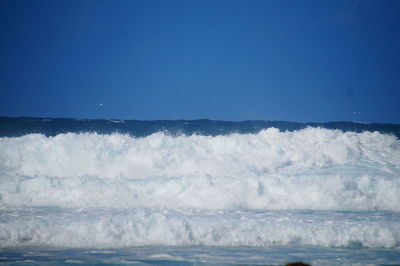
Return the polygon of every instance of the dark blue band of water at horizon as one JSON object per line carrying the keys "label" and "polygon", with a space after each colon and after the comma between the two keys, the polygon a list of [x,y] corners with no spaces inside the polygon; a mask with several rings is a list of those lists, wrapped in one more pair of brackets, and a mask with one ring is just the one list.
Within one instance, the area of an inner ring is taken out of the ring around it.
{"label": "dark blue band of water at horizon", "polygon": [[354,132],[375,131],[386,134],[392,134],[400,138],[400,125],[396,124],[364,123],[341,121],[319,123],[309,122],[305,123],[282,121],[257,121],[253,120],[241,121],[221,121],[205,119],[191,120],[115,120],[93,119],[53,118],[46,118],[24,117],[17,118],[9,117],[0,117],[0,137],[17,137],[33,133],[43,134],[47,136],[53,136],[65,133],[83,133],[88,132],[102,134],[110,134],[114,133],[127,134],[137,137],[144,137],[160,131],[173,135],[190,135],[194,134],[214,136],[219,135],[226,135],[234,133],[245,134],[249,133],[254,134],[264,129],[273,127],[283,131],[290,131],[299,130],[309,127],[319,127],[329,129],[337,129],[345,132],[352,131]]}

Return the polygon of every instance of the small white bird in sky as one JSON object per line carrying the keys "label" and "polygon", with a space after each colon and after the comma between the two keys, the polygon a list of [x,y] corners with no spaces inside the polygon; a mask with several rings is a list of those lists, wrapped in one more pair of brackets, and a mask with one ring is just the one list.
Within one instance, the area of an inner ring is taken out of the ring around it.
{"label": "small white bird in sky", "polygon": [[99,106],[102,107],[103,105],[103,103],[99,103]]}

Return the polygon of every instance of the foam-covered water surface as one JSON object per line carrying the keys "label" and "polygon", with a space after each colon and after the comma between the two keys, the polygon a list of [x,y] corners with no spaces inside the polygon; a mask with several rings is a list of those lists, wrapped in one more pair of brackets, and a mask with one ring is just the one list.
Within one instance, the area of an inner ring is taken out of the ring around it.
{"label": "foam-covered water surface", "polygon": [[281,245],[309,245],[329,247],[360,247],[383,248],[399,248],[400,240],[400,214],[380,211],[370,212],[305,211],[276,211],[226,210],[204,211],[200,210],[138,209],[126,209],[122,210],[108,209],[87,209],[19,208],[1,211],[0,230],[1,247],[7,247],[33,245],[61,247],[102,248],[119,248],[137,246],[159,245],[170,246],[246,246],[253,247]]}
{"label": "foam-covered water surface", "polygon": [[[230,248],[236,252],[250,252],[260,249],[272,250],[276,248],[289,249],[296,248],[330,250],[334,253],[340,250],[357,250],[360,254],[369,251],[377,256],[371,263],[376,265],[382,262],[399,263],[391,256],[398,253],[400,245],[400,141],[395,132],[357,130],[347,130],[306,126],[288,130],[270,127],[259,128],[257,123],[246,129],[241,125],[238,132],[230,131],[233,125],[210,121],[194,122],[194,129],[211,134],[180,134],[175,122],[144,123],[142,131],[151,133],[138,135],[118,132],[102,133],[83,130],[94,122],[79,121],[81,128],[58,134],[37,133],[30,128],[22,135],[0,137],[0,248],[5,252],[37,248],[65,250],[77,249],[74,254],[80,254],[80,250],[116,249],[120,251],[148,247],[178,247],[182,250],[198,247]],[[174,127],[176,132],[172,134],[165,131],[150,132],[164,126]],[[55,121],[69,127],[78,122],[69,120]],[[51,124],[53,120],[36,121],[34,125]],[[110,125],[127,126],[130,121],[119,121]],[[265,260],[264,263],[283,263],[285,260]],[[169,248],[168,256],[180,257],[174,253]],[[310,256],[307,261],[317,261],[317,257]],[[158,252],[151,259],[160,259]],[[387,250],[390,260],[383,256]],[[235,263],[247,263],[238,259]],[[350,259],[351,264],[358,259]]]}
{"label": "foam-covered water surface", "polygon": [[400,210],[400,181],[399,177],[400,143],[396,137],[372,132],[355,133],[315,128],[308,128],[293,132],[283,132],[271,127],[256,134],[235,134],[224,136],[213,136],[192,135],[171,136],[164,133],[158,133],[139,138],[117,134],[108,135],[71,133],[48,137],[38,134],[32,134],[16,138],[2,138],[0,142],[1,206],[53,206],[85,208],[91,207],[124,208],[146,207],[151,208],[247,209],[309,209],[332,210]]}

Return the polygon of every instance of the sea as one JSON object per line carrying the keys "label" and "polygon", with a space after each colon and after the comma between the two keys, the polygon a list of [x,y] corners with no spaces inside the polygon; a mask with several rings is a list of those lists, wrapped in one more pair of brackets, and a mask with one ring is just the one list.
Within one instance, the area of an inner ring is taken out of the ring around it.
{"label": "sea", "polygon": [[349,122],[299,123],[280,121],[261,121],[167,120],[141,121],[137,120],[75,119],[24,117],[20,118],[0,117],[0,264],[17,265],[276,265],[298,262],[311,265],[400,265],[400,125]]}

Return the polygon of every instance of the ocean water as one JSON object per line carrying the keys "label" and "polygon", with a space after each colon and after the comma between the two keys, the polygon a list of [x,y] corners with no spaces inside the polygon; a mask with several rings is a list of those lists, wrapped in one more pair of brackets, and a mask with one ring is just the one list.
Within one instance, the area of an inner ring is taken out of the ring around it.
{"label": "ocean water", "polygon": [[367,124],[346,122],[318,123],[294,123],[278,121],[249,121],[237,122],[202,120],[152,121],[92,120],[34,118],[4,118],[0,119],[0,263],[16,265],[134,264],[141,265],[238,265],[283,265],[290,262],[301,261],[315,265],[400,265],[400,125],[388,124]]}

